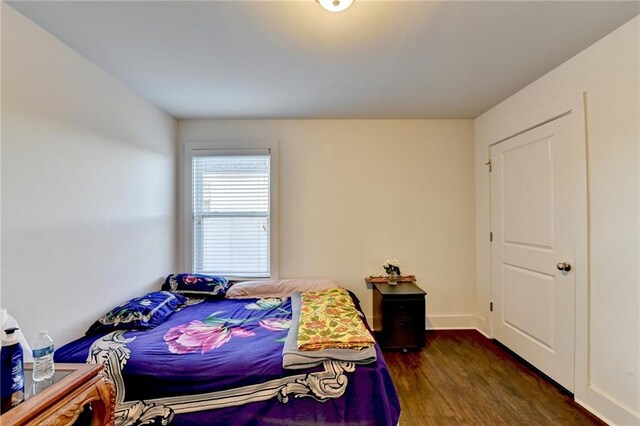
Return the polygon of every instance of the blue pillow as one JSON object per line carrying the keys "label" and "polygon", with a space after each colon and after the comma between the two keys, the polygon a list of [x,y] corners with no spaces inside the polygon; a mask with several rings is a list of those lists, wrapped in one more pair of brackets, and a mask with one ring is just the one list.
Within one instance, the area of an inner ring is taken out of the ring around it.
{"label": "blue pillow", "polygon": [[162,287],[162,290],[182,294],[206,296],[213,296],[224,297],[229,287],[229,281],[224,277],[216,275],[190,274],[183,273],[168,275]]}
{"label": "blue pillow", "polygon": [[162,323],[172,314],[187,301],[186,297],[166,291],[152,292],[140,297],[132,299],[118,306],[107,313],[95,322],[89,329],[86,334],[91,334],[101,332],[109,332],[120,329],[135,330],[141,330],[154,328]]}

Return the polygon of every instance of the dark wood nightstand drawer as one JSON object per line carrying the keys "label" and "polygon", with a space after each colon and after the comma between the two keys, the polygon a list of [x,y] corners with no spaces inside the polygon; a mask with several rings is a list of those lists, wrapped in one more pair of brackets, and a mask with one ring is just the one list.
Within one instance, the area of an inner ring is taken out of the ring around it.
{"label": "dark wood nightstand drawer", "polygon": [[425,299],[426,293],[414,284],[402,283],[392,287],[386,284],[375,284],[373,297],[374,301],[374,327],[378,341],[383,349],[419,349],[425,345],[425,319],[426,303]]}
{"label": "dark wood nightstand drawer", "polygon": [[425,325],[425,302],[423,298],[422,300],[396,300],[383,301],[383,318],[384,342],[383,347],[390,349],[419,348],[424,346]]}

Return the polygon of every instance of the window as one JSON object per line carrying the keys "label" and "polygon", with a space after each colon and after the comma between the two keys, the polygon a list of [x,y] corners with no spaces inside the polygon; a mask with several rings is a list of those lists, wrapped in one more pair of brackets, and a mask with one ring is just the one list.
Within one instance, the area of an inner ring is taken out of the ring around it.
{"label": "window", "polygon": [[274,232],[275,178],[273,173],[275,154],[275,147],[261,148],[237,148],[238,144],[186,144],[185,178],[187,196],[185,200],[185,217],[189,219],[184,231],[189,234],[185,240],[185,259],[191,262],[190,270],[196,273],[217,274],[236,277],[275,277],[273,253]]}

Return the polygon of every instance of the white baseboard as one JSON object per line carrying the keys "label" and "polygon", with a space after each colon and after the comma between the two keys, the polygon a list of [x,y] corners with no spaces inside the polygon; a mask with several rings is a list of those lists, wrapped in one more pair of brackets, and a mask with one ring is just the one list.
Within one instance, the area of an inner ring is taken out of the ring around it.
{"label": "white baseboard", "polygon": [[577,404],[581,406],[589,412],[604,422],[608,425],[612,425],[613,423],[608,419],[592,407],[574,396],[574,400]]}
{"label": "white baseboard", "polygon": [[482,329],[480,327],[476,327],[476,331],[477,331],[481,334],[486,338],[489,339],[494,339]]}
{"label": "white baseboard", "polygon": [[476,316],[476,327],[478,331],[486,337],[491,339],[491,333],[489,320],[480,316]]}
{"label": "white baseboard", "polygon": [[576,389],[574,397],[574,401],[606,423],[610,425],[630,426],[631,425],[640,425],[640,415],[629,410],[618,403],[613,399],[593,388]]}
{"label": "white baseboard", "polygon": [[427,315],[426,322],[426,330],[464,329],[476,329],[476,315]]}
{"label": "white baseboard", "polygon": [[[426,318],[426,330],[439,330],[472,329],[476,329],[487,338],[491,338],[482,330],[477,327],[477,317],[473,315],[428,315]],[[366,316],[367,324],[373,325],[373,316]]]}

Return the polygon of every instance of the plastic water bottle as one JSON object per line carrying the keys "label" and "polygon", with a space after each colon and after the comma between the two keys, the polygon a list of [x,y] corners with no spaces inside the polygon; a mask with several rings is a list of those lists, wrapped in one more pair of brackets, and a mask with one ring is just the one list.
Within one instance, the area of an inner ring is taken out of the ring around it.
{"label": "plastic water bottle", "polygon": [[33,355],[33,380],[37,383],[53,376],[55,370],[53,358],[54,350],[53,340],[47,334],[46,330],[44,330],[39,332],[32,349]]}

